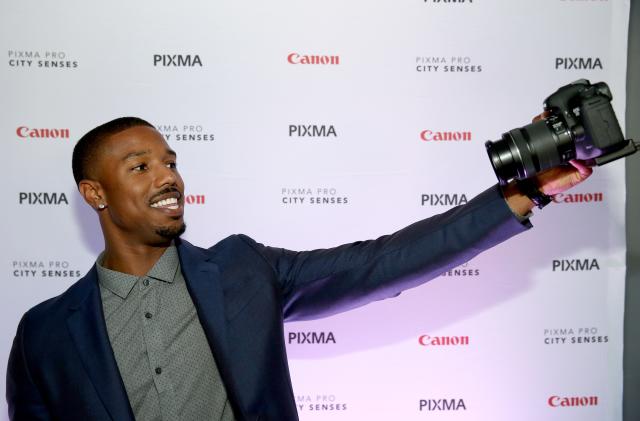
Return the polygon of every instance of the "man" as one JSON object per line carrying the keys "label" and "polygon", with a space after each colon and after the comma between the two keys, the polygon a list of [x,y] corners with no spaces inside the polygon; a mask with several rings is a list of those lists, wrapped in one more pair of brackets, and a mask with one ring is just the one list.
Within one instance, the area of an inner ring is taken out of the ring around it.
{"label": "man", "polygon": [[[322,317],[399,294],[402,290],[419,285],[490,247],[530,227],[527,216],[534,203],[513,184],[501,191],[496,185],[466,204],[373,241],[358,242],[330,249],[301,252],[266,247],[243,235],[230,236],[209,249],[200,249],[179,238],[186,228],[183,217],[183,183],[176,166],[176,156],[159,132],[144,120],[129,117],[115,120],[91,130],[76,145],[73,158],[74,176],[83,199],[98,213],[106,248],[88,274],[62,294],[29,310],[22,318],[12,347],[7,374],[7,397],[11,420],[222,420],[296,420],[297,414],[288,370],[282,322]],[[549,195],[559,193],[587,178],[592,170],[576,162],[573,167],[557,168],[537,176],[540,192]]]}

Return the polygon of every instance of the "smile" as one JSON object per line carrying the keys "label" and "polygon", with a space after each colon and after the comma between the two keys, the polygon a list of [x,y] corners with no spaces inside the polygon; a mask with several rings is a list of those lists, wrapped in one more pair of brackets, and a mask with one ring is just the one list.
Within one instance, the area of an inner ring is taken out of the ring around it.
{"label": "smile", "polygon": [[168,198],[152,203],[150,206],[153,208],[163,208],[168,209],[175,210],[179,208],[178,199],[176,198]]}

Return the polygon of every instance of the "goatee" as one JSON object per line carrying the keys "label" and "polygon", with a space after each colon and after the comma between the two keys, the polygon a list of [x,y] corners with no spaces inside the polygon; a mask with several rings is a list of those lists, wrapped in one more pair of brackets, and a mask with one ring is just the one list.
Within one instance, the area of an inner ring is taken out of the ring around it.
{"label": "goatee", "polygon": [[172,240],[178,237],[184,233],[186,229],[186,224],[182,223],[179,227],[164,227],[155,229],[156,234],[166,239]]}

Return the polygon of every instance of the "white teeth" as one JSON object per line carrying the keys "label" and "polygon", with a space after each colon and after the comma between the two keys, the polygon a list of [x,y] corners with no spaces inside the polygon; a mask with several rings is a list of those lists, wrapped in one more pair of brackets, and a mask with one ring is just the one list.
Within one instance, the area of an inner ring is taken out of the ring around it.
{"label": "white teeth", "polygon": [[151,204],[150,206],[154,208],[163,207],[167,207],[170,209],[178,209],[178,199],[176,198],[168,198]]}

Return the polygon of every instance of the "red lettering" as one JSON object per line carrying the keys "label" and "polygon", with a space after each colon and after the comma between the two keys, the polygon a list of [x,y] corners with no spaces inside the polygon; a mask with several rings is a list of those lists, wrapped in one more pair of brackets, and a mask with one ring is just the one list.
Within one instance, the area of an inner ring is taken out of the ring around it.
{"label": "red lettering", "polygon": [[472,141],[472,133],[468,131],[446,131],[442,132],[438,131],[433,131],[428,129],[424,130],[420,133],[420,137],[422,141]]}
{"label": "red lettering", "polygon": [[333,65],[340,65],[340,57],[336,55],[332,56],[328,56],[324,55],[321,56],[317,55],[300,55],[296,53],[290,53],[287,57],[287,61],[291,64],[310,64]]}
{"label": "red lettering", "polygon": [[598,396],[578,397],[561,397],[554,395],[548,398],[548,405],[552,407],[566,407],[589,406],[598,406]]}
{"label": "red lettering", "polygon": [[25,126],[19,126],[16,130],[17,136],[21,138],[45,138],[54,139],[63,138],[68,139],[70,135],[69,129],[31,129]]}
{"label": "red lettering", "polygon": [[449,336],[433,337],[427,334],[419,336],[418,341],[421,346],[458,346],[469,345],[469,336]]}

